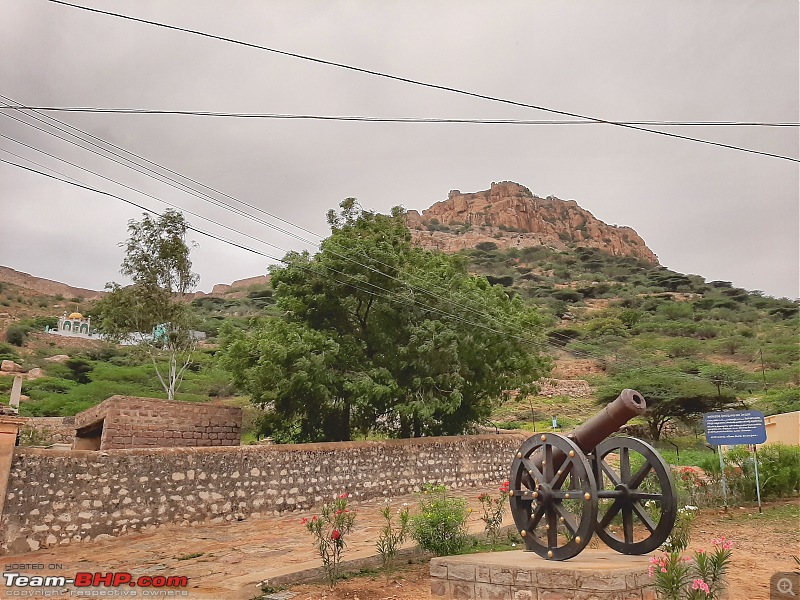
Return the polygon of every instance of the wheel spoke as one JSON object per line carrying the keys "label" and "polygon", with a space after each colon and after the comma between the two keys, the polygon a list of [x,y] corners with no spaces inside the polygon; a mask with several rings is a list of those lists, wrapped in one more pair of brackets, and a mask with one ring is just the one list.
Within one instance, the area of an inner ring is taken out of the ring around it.
{"label": "wheel spoke", "polygon": [[632,476],[628,485],[630,489],[634,489],[639,487],[650,472],[652,468],[651,463],[646,458],[646,461],[634,475]]}
{"label": "wheel spoke", "polygon": [[564,506],[559,503],[556,503],[555,506],[560,516],[560,517],[564,519],[564,524],[570,533],[574,536],[577,530],[578,526],[572,513],[567,510]]}
{"label": "wheel spoke", "polygon": [[634,500],[663,500],[663,494],[659,493],[654,493],[634,491],[630,493],[630,498]]}
{"label": "wheel spoke", "polygon": [[633,543],[633,514],[632,509],[628,506],[623,506],[622,512],[623,514],[623,527],[625,543],[629,544]]}
{"label": "wheel spoke", "polygon": [[546,481],[544,476],[536,465],[530,459],[524,458],[521,461],[528,473],[534,480],[534,484],[531,489],[535,488],[535,482],[542,482]]}
{"label": "wheel spoke", "polygon": [[638,501],[635,501],[630,504],[633,510],[641,521],[650,532],[650,533],[654,532],[656,528],[656,524],[652,520],[648,512]]}
{"label": "wheel spoke", "polygon": [[622,504],[619,499],[615,499],[609,509],[600,521],[598,525],[600,529],[605,529],[611,522],[620,510],[622,508]]}
{"label": "wheel spoke", "polygon": [[553,446],[549,444],[545,444],[545,453],[544,478],[545,482],[553,480],[554,471],[553,466]]}
{"label": "wheel spoke", "polygon": [[573,462],[574,458],[572,459],[567,458],[555,475],[549,483],[550,489],[557,489],[561,487],[569,474],[570,474],[573,466]]}
{"label": "wheel spoke", "polygon": [[529,522],[528,529],[532,531],[537,527],[541,519],[544,514],[545,510],[543,505],[537,503],[534,511],[529,518]]}
{"label": "wheel spoke", "polygon": [[583,499],[584,491],[580,489],[570,489],[566,490],[557,490],[552,492],[552,497],[558,499],[567,499],[565,495],[569,494],[569,499]]}
{"label": "wheel spoke", "polygon": [[[600,463],[602,471],[606,474],[611,481],[613,487],[618,486],[621,482],[620,478],[614,470],[602,459],[600,459]],[[598,487],[602,487],[602,482],[598,480]]]}
{"label": "wheel spoke", "polygon": [[627,483],[631,481],[630,459],[629,448],[623,446],[620,450],[620,478],[622,483]]}
{"label": "wheel spoke", "polygon": [[548,525],[547,532],[548,545],[550,548],[554,548],[558,546],[557,514],[555,509],[547,510],[547,521]]}

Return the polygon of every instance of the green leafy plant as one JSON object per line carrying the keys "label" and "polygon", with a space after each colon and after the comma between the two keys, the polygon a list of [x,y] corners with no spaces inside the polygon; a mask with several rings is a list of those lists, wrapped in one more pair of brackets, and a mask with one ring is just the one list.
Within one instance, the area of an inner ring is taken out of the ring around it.
{"label": "green leafy plant", "polygon": [[675,523],[670,535],[661,547],[661,549],[668,553],[677,552],[683,552],[687,548],[689,544],[692,524],[694,520],[697,506],[688,505],[678,509],[677,515]]}
{"label": "green leafy plant", "polygon": [[443,556],[461,553],[467,547],[466,519],[468,514],[465,500],[461,498],[454,498],[447,495],[447,490],[445,486],[427,484],[420,494],[420,499],[419,503],[420,513],[412,517],[412,538],[419,544],[422,549],[433,553],[438,556]]}
{"label": "green leafy plant", "polygon": [[499,495],[493,496],[486,493],[481,494],[478,499],[481,503],[483,515],[481,519],[484,523],[484,528],[492,550],[496,549],[500,536],[500,530],[506,507],[505,505],[509,488],[509,481],[505,481],[499,489]]}
{"label": "green leafy plant", "polygon": [[[405,504],[401,507],[395,513],[388,501],[381,512],[384,522],[376,546],[377,550],[380,555],[384,569],[388,569],[391,565],[397,553],[397,551],[404,542],[409,532],[410,524],[410,520],[409,507]],[[394,522],[395,514],[398,518],[398,523]]]}
{"label": "green leafy plant", "polygon": [[331,588],[335,587],[340,577],[340,567],[342,552],[346,545],[345,538],[352,530],[356,515],[355,511],[351,511],[347,508],[348,500],[348,494],[341,494],[335,500],[324,505],[319,516],[315,515],[310,519],[304,517],[301,522],[314,537],[315,544],[322,560],[326,578]]}
{"label": "green leafy plant", "polygon": [[729,567],[732,554],[732,542],[722,537],[712,540],[713,551],[707,552],[700,550],[694,552],[693,558],[683,557],[679,551],[667,552],[650,559],[649,576],[654,579],[654,587],[657,597],[661,600],[716,600],[721,598],[726,586],[724,577]]}

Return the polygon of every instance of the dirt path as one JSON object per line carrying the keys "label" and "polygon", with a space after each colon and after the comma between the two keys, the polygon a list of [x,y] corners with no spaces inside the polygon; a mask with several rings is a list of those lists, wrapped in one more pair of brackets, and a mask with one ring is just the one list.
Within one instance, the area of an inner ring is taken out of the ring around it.
{"label": "dirt path", "polygon": [[[142,575],[185,576],[189,578],[188,597],[199,600],[249,600],[259,593],[257,582],[290,571],[318,567],[320,563],[311,545],[311,539],[299,522],[304,514],[296,514],[252,519],[232,524],[165,528],[146,533],[134,534],[99,543],[79,544],[3,558],[5,572],[12,563],[45,564],[45,571],[13,569],[28,574],[60,575],[71,576],[78,571],[93,572],[126,571],[136,577]],[[691,549],[710,548],[710,540],[722,534],[735,542],[731,575],[731,600],[768,600],[768,581],[774,572],[795,569],[792,555],[800,555],[800,500],[768,504],[762,516],[753,508],[703,512],[696,518]],[[388,578],[382,575],[356,577],[344,582],[331,594],[324,585],[291,585],[297,600],[325,598],[329,600],[414,600],[430,598],[428,568],[426,563],[405,566]],[[373,500],[353,504],[360,512],[346,551],[347,560],[374,555],[374,545],[381,522],[379,514],[383,501]],[[464,488],[454,493],[468,498],[471,507],[478,509],[477,495],[483,491],[495,492],[496,488]],[[483,530],[476,511],[470,517],[471,531]],[[416,503],[415,496],[394,499],[393,504]],[[63,565],[58,569],[46,570],[48,564]],[[7,596],[0,580],[1,595]]]}

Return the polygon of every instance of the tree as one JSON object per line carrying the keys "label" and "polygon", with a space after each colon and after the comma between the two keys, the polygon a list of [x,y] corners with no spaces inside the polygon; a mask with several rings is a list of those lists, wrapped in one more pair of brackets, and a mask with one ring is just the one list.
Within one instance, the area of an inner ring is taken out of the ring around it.
{"label": "tree", "polygon": [[[181,213],[170,209],[155,219],[146,214],[141,222],[129,221],[129,239],[120,244],[126,252],[120,272],[132,279],[132,285],[124,287],[112,282],[105,287],[110,291],[97,305],[101,332],[113,340],[133,339],[149,353],[158,378],[171,401],[174,397],[192,360],[192,354],[196,344],[191,332],[191,314],[185,296],[197,284],[198,276],[191,271],[190,246],[185,239],[188,225]],[[160,361],[166,357],[166,366]]]}
{"label": "tree", "polygon": [[718,396],[722,396],[724,387],[730,390],[741,390],[746,389],[751,385],[750,380],[754,378],[735,366],[727,365],[714,364],[700,367],[699,371],[699,375],[713,384],[717,390]]}
{"label": "tree", "polygon": [[636,389],[644,398],[647,404],[646,420],[650,437],[657,441],[661,438],[665,425],[676,419],[689,419],[711,411],[724,409],[736,405],[736,397],[728,390],[723,389],[720,394],[710,381],[688,375],[677,371],[664,369],[634,369],[615,376],[598,391],[598,402],[608,403],[614,400],[624,388]]}
{"label": "tree", "polygon": [[[272,270],[273,296],[284,317],[257,322],[245,331],[228,328],[222,338],[222,364],[232,372],[235,382],[250,393],[255,402],[267,409],[266,432],[281,441],[349,440],[356,433],[379,431],[402,437],[456,434],[487,418],[494,402],[506,391],[530,384],[545,372],[546,362],[533,348],[542,329],[538,314],[484,279],[470,276],[459,258],[412,248],[400,208],[384,215],[362,210],[352,198],[327,215],[333,234],[323,242],[319,254],[291,253],[284,258],[286,266]],[[456,313],[456,319],[443,313]]]}

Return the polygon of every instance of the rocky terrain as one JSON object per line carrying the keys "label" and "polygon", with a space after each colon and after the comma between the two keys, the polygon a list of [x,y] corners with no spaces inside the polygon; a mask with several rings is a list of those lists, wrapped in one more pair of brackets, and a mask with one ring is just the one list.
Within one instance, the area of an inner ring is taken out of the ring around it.
{"label": "rocky terrain", "polygon": [[511,182],[492,183],[490,190],[464,194],[457,190],[450,191],[447,200],[436,203],[421,213],[411,209],[406,217],[414,243],[424,248],[453,252],[473,248],[481,242],[493,242],[501,249],[546,246],[561,250],[572,244],[581,247],[596,248],[614,256],[630,256],[654,265],[658,265],[658,258],[647,246],[642,238],[631,228],[609,225],[597,219],[573,200],[566,201],[550,196],[543,198],[535,196],[524,186]]}

